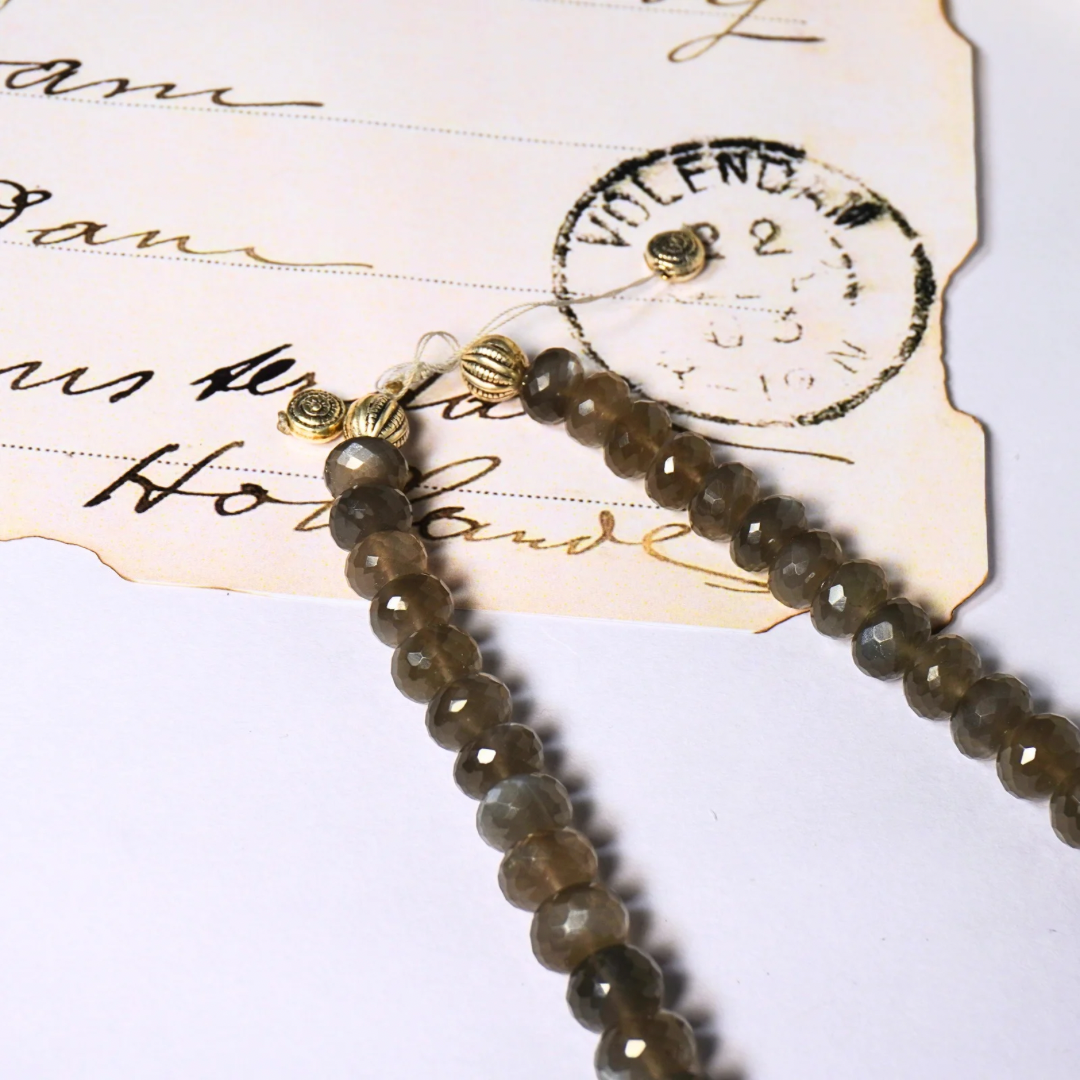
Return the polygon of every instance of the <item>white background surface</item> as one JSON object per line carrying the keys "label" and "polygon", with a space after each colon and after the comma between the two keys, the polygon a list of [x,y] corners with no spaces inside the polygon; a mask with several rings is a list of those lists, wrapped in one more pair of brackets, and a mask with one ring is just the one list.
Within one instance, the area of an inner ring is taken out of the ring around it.
{"label": "white background surface", "polygon": [[[0,1077],[22,1080],[259,1078],[513,1080],[589,1077],[593,1039],[566,1015],[562,979],[537,967],[528,948],[528,917],[504,904],[494,880],[498,859],[472,832],[473,805],[451,783],[451,757],[427,739],[420,708],[400,699],[387,676],[389,653],[370,636],[363,606],[129,586],[84,552],[28,540],[0,546],[2,717],[0,724]],[[680,1004],[722,1039],[713,1072],[753,1080],[1077,1077],[1080,1066],[1080,856],[1052,836],[1044,807],[1010,799],[989,767],[961,757],[943,726],[913,717],[896,686],[874,684],[854,671],[844,649],[798,619],[766,635],[528,617],[482,616],[469,621],[506,679],[522,688],[530,719],[553,731],[596,811],[591,823],[614,835],[620,887],[636,892],[649,945],[673,953],[688,985]],[[958,620],[991,659],[1026,679],[1048,708],[1080,716],[1075,613],[1079,609],[1080,307],[1077,297],[1080,11],[1072,0],[960,0],[954,16],[980,47],[984,244],[949,293],[949,356],[955,400],[991,429],[994,579]]]}

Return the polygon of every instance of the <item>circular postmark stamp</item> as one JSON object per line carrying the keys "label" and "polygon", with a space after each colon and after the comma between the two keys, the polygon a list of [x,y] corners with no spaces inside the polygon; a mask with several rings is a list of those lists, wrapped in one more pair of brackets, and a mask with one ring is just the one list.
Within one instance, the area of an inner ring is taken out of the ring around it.
{"label": "circular postmark stamp", "polygon": [[[681,144],[626,160],[585,191],[564,221],[554,248],[555,295],[568,298],[563,310],[587,356],[625,376],[639,392],[669,405],[676,414],[706,421],[762,427],[811,425],[843,417],[900,372],[922,339],[936,292],[933,270],[921,240],[898,210],[857,180],[784,144],[743,139],[719,139]],[[706,246],[705,271],[687,283],[651,282],[608,302],[575,306],[573,297],[604,293],[642,277],[646,247],[655,233],[690,226]]]}

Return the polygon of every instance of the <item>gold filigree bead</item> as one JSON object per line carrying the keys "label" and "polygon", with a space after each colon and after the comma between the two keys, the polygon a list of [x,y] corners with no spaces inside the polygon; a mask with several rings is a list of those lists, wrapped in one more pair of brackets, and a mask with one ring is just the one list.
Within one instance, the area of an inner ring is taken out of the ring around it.
{"label": "gold filigree bead", "polygon": [[327,391],[315,388],[306,388],[293,395],[285,409],[278,414],[278,429],[284,433],[319,442],[331,440],[340,434],[346,412],[345,402]]}
{"label": "gold filigree bead", "polygon": [[519,393],[528,371],[528,360],[521,348],[509,338],[499,335],[489,335],[480,339],[466,348],[462,354],[460,364],[462,375],[472,395],[482,401],[493,403],[510,399]]}
{"label": "gold filigree bead", "polygon": [[645,252],[645,260],[650,270],[670,282],[678,283],[690,281],[702,272],[707,262],[707,253],[703,242],[698,234],[687,225],[680,229],[658,233],[649,240]]}
{"label": "gold filigree bead", "polygon": [[409,422],[404,407],[390,394],[382,392],[373,392],[353,402],[349,407],[344,419],[344,433],[347,438],[368,437],[380,438],[399,448],[409,437]]}

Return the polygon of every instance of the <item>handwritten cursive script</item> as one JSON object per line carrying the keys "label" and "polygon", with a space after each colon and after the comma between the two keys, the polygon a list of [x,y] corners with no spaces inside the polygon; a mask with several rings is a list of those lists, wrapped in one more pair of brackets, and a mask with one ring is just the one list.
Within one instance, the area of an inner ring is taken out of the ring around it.
{"label": "handwritten cursive script", "polygon": [[[281,382],[273,382],[288,374],[296,364],[296,359],[280,356],[292,346],[284,344],[242,361],[221,366],[191,382],[192,387],[202,387],[195,400],[200,403],[220,393],[245,392],[258,397],[299,390],[316,384],[315,372],[308,371]],[[43,361],[32,360],[15,363],[0,368],[0,376],[13,375],[8,387],[13,391],[27,391],[57,384],[65,396],[80,396],[119,387],[107,399],[109,403],[115,404],[133,395],[147,385],[155,376],[155,371],[148,369],[134,371],[90,386],[82,385],[90,370],[88,366],[78,366],[56,375],[29,380],[41,372]]]}
{"label": "handwritten cursive script", "polygon": [[802,44],[818,44],[824,40],[820,37],[803,34],[790,34],[756,31],[749,29],[745,25],[768,0],[706,0],[711,6],[730,9],[730,21],[719,31],[691,39],[676,46],[668,53],[668,60],[673,63],[683,63],[700,59],[727,39],[734,38],[757,41]]}
{"label": "handwritten cursive script", "polygon": [[0,67],[13,69],[3,78],[3,86],[11,91],[38,90],[46,96],[57,96],[101,89],[100,99],[110,99],[151,90],[153,99],[167,101],[196,98],[207,98],[214,105],[226,108],[266,108],[299,107],[322,108],[323,102],[299,100],[239,102],[227,99],[225,95],[233,93],[234,87],[222,87],[177,93],[177,83],[163,82],[135,85],[127,77],[113,77],[84,82],[71,83],[82,67],[82,60],[66,58],[46,61],[24,61],[0,60]]}
{"label": "handwritten cursive script", "polygon": [[10,225],[29,208],[51,198],[51,192],[44,190],[32,190],[15,181],[0,179],[0,229]]}
{"label": "handwritten cursive script", "polygon": [[153,378],[154,372],[150,370],[135,371],[92,386],[80,386],[80,381],[89,371],[89,367],[81,366],[57,375],[32,382],[25,381],[39,371],[43,364],[39,361],[25,361],[0,368],[0,375],[16,373],[9,385],[12,391],[26,391],[59,382],[63,395],[76,396],[97,392],[130,383],[109,395],[108,401],[114,404],[134,394]]}
{"label": "handwritten cursive script", "polygon": [[116,493],[130,484],[142,491],[132,509],[137,514],[143,514],[159,505],[166,499],[175,495],[212,500],[215,513],[223,517],[232,517],[251,512],[265,505],[322,506],[326,500],[286,500],[275,497],[261,484],[246,482],[226,491],[193,490],[185,486],[200,473],[230,451],[244,446],[243,441],[233,441],[217,449],[193,464],[181,463],[186,470],[171,483],[160,483],[147,476],[145,469],[180,449],[180,444],[170,443],[160,447],[140,460],[109,485],[86,502],[83,508],[93,508],[110,501]]}
{"label": "handwritten cursive script", "polygon": [[[820,43],[825,39],[807,34],[778,33],[752,29],[747,24],[755,19],[766,21],[768,17],[757,14],[769,0],[703,0],[705,6],[715,9],[722,9],[729,20],[725,26],[717,32],[697,37],[679,44],[668,53],[668,60],[673,63],[682,63],[699,59],[727,39],[742,39],[755,41],[806,44]],[[645,5],[665,4],[668,0],[640,0]],[[796,23],[802,20],[786,20]]]}
{"label": "handwritten cursive script", "polygon": [[264,396],[289,390],[297,392],[301,389],[315,385],[315,372],[307,372],[275,386],[265,385],[291,371],[296,362],[293,358],[280,357],[281,353],[291,348],[291,344],[284,344],[239,363],[223,366],[193,381],[191,386],[204,386],[195,401],[201,402],[218,393],[245,391],[255,396]]}
{"label": "handwritten cursive script", "polygon": [[[503,528],[473,516],[463,505],[443,505],[427,510],[414,524],[420,536],[432,542],[460,541],[470,543],[508,542],[539,552],[561,551],[566,556],[581,556],[607,545],[639,549],[649,557],[705,578],[704,585],[740,593],[763,595],[768,591],[764,583],[753,578],[681,559],[663,547],[690,535],[691,529],[687,523],[669,522],[653,528],[633,540],[618,535],[616,515],[609,508],[599,511],[596,531],[556,540],[521,528]],[[180,443],[167,443],[139,460],[84,504],[84,509],[102,506],[130,484],[140,492],[132,508],[135,514],[144,514],[174,496],[211,500],[216,515],[234,518],[267,506],[315,507],[294,526],[294,531],[305,532],[326,528],[325,519],[332,504],[329,499],[293,500],[277,497],[261,484],[246,481],[225,490],[194,489],[188,485],[204,470],[217,467],[215,462],[245,444],[238,440],[227,443],[193,463],[175,463],[185,470],[170,482],[154,480],[146,471],[180,450]],[[502,461],[494,455],[481,455],[438,466],[425,472],[414,472],[407,489],[414,506],[453,492],[463,493],[468,485],[498,470]]]}
{"label": "handwritten cursive script", "polygon": [[229,248],[193,248],[190,234],[164,236],[156,229],[133,232],[111,237],[101,235],[109,225],[81,219],[51,227],[26,230],[34,237],[33,246],[48,246],[71,243],[97,247],[134,241],[135,251],[143,251],[167,245],[182,254],[198,257],[241,255],[257,263],[278,267],[308,268],[349,267],[369,270],[374,268],[371,263],[351,261],[302,262],[273,259],[261,253],[252,245]]}
{"label": "handwritten cursive script", "polygon": [[669,522],[648,530],[640,537],[630,540],[621,538],[617,533],[617,521],[613,511],[606,509],[598,512],[597,531],[559,539],[530,535],[528,530],[519,528],[488,532],[499,527],[470,516],[462,506],[443,506],[430,511],[413,523],[420,536],[431,542],[457,540],[471,543],[506,541],[538,551],[561,551],[568,556],[580,556],[596,550],[604,545],[638,548],[651,558],[705,577],[704,585],[733,592],[763,595],[768,591],[764,583],[744,576],[682,560],[660,549],[664,545],[691,535],[691,527],[687,523]]}
{"label": "handwritten cursive script", "polygon": [[459,420],[472,416],[485,420],[501,421],[514,419],[526,415],[516,398],[509,401],[497,402],[483,402],[475,398],[467,391],[462,392],[438,399],[416,403],[415,398],[434,383],[437,379],[432,379],[416,387],[402,398],[403,403],[412,411],[441,408],[440,418],[447,420]]}

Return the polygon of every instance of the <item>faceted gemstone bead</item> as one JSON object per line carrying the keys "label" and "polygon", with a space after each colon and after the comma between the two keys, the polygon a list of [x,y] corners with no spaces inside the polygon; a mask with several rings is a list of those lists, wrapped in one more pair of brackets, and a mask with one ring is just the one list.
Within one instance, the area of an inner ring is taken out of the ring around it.
{"label": "faceted gemstone bead", "polygon": [[1047,797],[1080,766],[1080,733],[1070,721],[1063,717],[1051,714],[1040,714],[1025,720],[1006,737],[997,757],[997,771],[1002,783],[1008,791],[1018,797],[1031,799]]}
{"label": "faceted gemstone bead", "polygon": [[702,487],[706,477],[713,469],[712,445],[698,434],[683,432],[672,437],[661,449],[649,468],[646,479],[646,489],[650,497],[665,509],[678,510],[687,508],[694,497]]}
{"label": "faceted gemstone bead", "polygon": [[635,1017],[608,1029],[602,1037],[596,1053],[595,1063],[598,1080],[689,1080],[697,1073],[698,1061],[696,1041],[689,1023],[679,1015],[665,1011],[650,1017]]}
{"label": "faceted gemstone bead", "polygon": [[521,400],[526,413],[536,421],[548,424],[555,424],[565,421],[571,398],[584,379],[582,364],[575,354],[564,348],[550,348],[540,353],[533,362],[520,391]]}
{"label": "faceted gemstone bead", "polygon": [[350,553],[346,561],[346,579],[353,590],[365,599],[373,599],[380,589],[395,578],[409,574],[426,572],[428,565],[427,553],[421,540],[413,533],[394,530],[374,533],[362,539]]}
{"label": "faceted gemstone bead", "polygon": [[454,770],[455,781],[464,793],[473,798],[480,799],[496,784],[511,776],[541,772],[544,762],[542,743],[534,731],[525,725],[511,723],[490,728],[459,751]]}
{"label": "faceted gemstone bead", "polygon": [[479,648],[470,636],[451,626],[443,625],[421,629],[409,636],[396,649],[391,662],[392,676],[397,687],[406,697],[419,702],[428,702],[452,680],[480,671],[481,659]]}
{"label": "faceted gemstone bead", "polygon": [[496,785],[481,800],[477,814],[477,827],[481,837],[491,846],[505,852],[532,833],[555,830],[569,826],[572,820],[573,812],[568,793],[559,781],[547,774],[531,774],[509,778]]}
{"label": "faceted gemstone bead", "polygon": [[329,527],[332,538],[339,547],[350,551],[361,540],[375,533],[390,530],[409,531],[412,523],[412,511],[409,499],[399,490],[380,484],[361,484],[347,490],[334,500],[329,511]]}
{"label": "faceted gemstone bead", "polygon": [[643,477],[671,434],[672,426],[668,410],[656,402],[645,400],[637,400],[632,403],[626,415],[615,423],[605,443],[605,461],[613,473],[624,478]]}
{"label": "faceted gemstone bead", "polygon": [[795,536],[807,529],[807,521],[803,505],[797,500],[781,496],[771,496],[757,502],[748,510],[731,543],[731,554],[735,564],[747,571],[760,571],[768,569],[786,543]]}
{"label": "faceted gemstone bead", "polygon": [[499,883],[504,895],[512,905],[533,912],[547,899],[571,885],[587,883],[595,879],[598,869],[598,860],[594,848],[585,836],[575,830],[567,828],[548,832],[535,833],[522,840],[507,852],[499,869]]}
{"label": "faceted gemstone bead", "polygon": [[450,592],[442,581],[430,574],[409,574],[392,580],[377,593],[371,604],[370,619],[373,632],[385,644],[396,647],[412,634],[423,628],[446,624],[452,616],[454,607]]}
{"label": "faceted gemstone bead", "polygon": [[1080,848],[1080,770],[1070,775],[1055,789],[1050,802],[1051,823],[1055,832],[1064,843],[1076,848]]}
{"label": "faceted gemstone bead", "polygon": [[531,939],[534,954],[540,963],[551,970],[568,974],[586,957],[597,950],[625,941],[629,931],[629,915],[621,900],[603,885],[592,883],[570,886],[546,900],[538,907],[533,917]]}
{"label": "faceted gemstone bead", "polygon": [[732,538],[748,512],[760,497],[759,484],[753,472],[741,463],[724,463],[711,471],[705,478],[703,485],[691,501],[689,509],[690,522],[694,531],[705,538],[716,541],[728,541]]}
{"label": "faceted gemstone bead", "polygon": [[875,563],[864,560],[852,560],[841,564],[825,581],[811,605],[811,619],[816,629],[827,636],[839,638],[852,636],[871,613],[887,600],[888,584],[884,571]]}
{"label": "faceted gemstone bead", "polygon": [[598,1033],[636,1018],[655,1015],[661,1008],[664,991],[663,975],[658,965],[648,954],[630,945],[620,944],[595,952],[580,963],[571,975],[567,992],[567,1001],[574,1016],[585,1028]]}
{"label": "faceted gemstone bead", "polygon": [[512,713],[511,693],[502,682],[487,673],[467,675],[453,681],[433,698],[427,709],[426,722],[429,733],[437,744],[449,750],[459,750],[478,735],[490,728],[509,721]]}
{"label": "faceted gemstone bead", "polygon": [[587,376],[572,394],[566,416],[567,431],[575,439],[584,445],[598,447],[605,444],[616,422],[628,414],[630,407],[629,389],[626,382],[619,376],[607,371],[600,371]]}
{"label": "faceted gemstone bead", "polygon": [[963,697],[952,716],[951,729],[954,741],[963,754],[973,758],[988,758],[996,755],[1008,734],[1031,715],[1032,707],[1030,692],[1020,680],[1005,674],[993,674],[977,680]]}
{"label": "faceted gemstone bead", "polygon": [[917,714],[932,719],[945,719],[951,717],[963,697],[982,673],[981,659],[973,646],[963,638],[956,635],[939,635],[930,639],[916,654],[913,665],[904,677],[904,691],[909,704]]}
{"label": "faceted gemstone bead", "polygon": [[328,454],[324,469],[324,478],[329,491],[336,497],[357,484],[368,483],[382,484],[396,489],[404,489],[409,479],[409,467],[401,451],[384,439],[368,437],[350,438],[334,447]]}
{"label": "faceted gemstone bead", "polygon": [[788,607],[802,609],[810,606],[824,582],[842,562],[842,550],[837,540],[829,533],[817,529],[796,535],[782,548],[772,565],[769,575],[769,587],[774,597]]}
{"label": "faceted gemstone bead", "polygon": [[881,605],[867,618],[855,633],[852,644],[852,653],[856,665],[866,674],[879,679],[888,680],[901,677],[913,664],[916,653],[929,638],[931,631],[929,618],[923,609],[904,598],[897,598]]}

